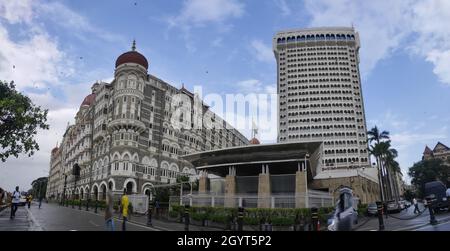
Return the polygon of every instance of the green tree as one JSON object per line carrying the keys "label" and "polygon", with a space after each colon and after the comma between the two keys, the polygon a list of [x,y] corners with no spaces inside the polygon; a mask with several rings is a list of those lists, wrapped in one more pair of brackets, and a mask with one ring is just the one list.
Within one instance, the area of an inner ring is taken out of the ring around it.
{"label": "green tree", "polygon": [[367,132],[369,141],[370,142],[372,143],[373,142],[379,143],[384,140],[388,140],[390,139],[388,131],[384,131],[380,132],[377,126],[376,126]]}
{"label": "green tree", "polygon": [[[376,159],[378,165],[379,171],[379,177],[383,184],[383,186],[380,185],[380,189],[384,189],[384,197],[387,199],[395,198],[396,200],[399,196],[399,190],[397,182],[397,175],[401,172],[400,167],[398,163],[395,159],[399,155],[396,149],[391,148],[391,143],[388,131],[380,131],[378,127],[376,126],[367,132],[370,144],[369,151]],[[382,170],[384,170],[384,176]]]}
{"label": "green tree", "polygon": [[423,160],[414,164],[409,170],[408,175],[412,178],[411,182],[416,188],[419,194],[419,196],[423,196],[425,183],[438,180],[441,181],[448,187],[450,184],[449,177],[450,170],[449,166],[445,165],[441,159],[431,159],[429,160]]}
{"label": "green tree", "polygon": [[414,197],[416,197],[415,193],[412,191],[408,189],[409,190],[405,190],[404,194],[404,198],[409,201],[412,201]]}
{"label": "green tree", "polygon": [[32,156],[35,152],[39,150],[39,146],[35,139],[38,129],[49,129],[49,125],[46,123],[48,110],[44,110],[40,107],[33,104],[30,98],[17,91],[15,88],[14,82],[8,83],[0,81],[0,147],[1,145],[0,156],[1,159],[4,163],[8,157],[13,156],[17,158],[20,153],[28,154],[28,156]]}

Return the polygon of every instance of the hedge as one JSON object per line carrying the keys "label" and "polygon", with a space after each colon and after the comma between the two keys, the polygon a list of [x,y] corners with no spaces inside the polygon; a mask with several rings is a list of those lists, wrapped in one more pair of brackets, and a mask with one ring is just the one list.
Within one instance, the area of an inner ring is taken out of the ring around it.
{"label": "hedge", "polygon": [[[304,208],[278,208],[274,209],[252,208],[246,208],[244,211],[244,223],[247,225],[257,225],[261,223],[269,222],[278,226],[288,226],[300,223],[300,221],[308,222],[311,217],[310,209]],[[194,220],[200,221],[205,220],[220,223],[227,224],[237,216],[237,208],[209,207],[200,207],[194,206],[189,208],[190,217]],[[185,206],[172,205],[169,212],[169,217],[176,218],[184,214]],[[334,207],[330,207],[326,208],[320,208],[318,212],[321,222],[326,223],[329,214],[333,211]]]}
{"label": "hedge", "polygon": [[[106,201],[97,201],[97,205],[98,209],[105,209],[106,207]],[[79,206],[80,204],[80,200],[68,200],[68,204],[70,205]],[[94,208],[96,203],[96,201],[94,200],[90,200],[89,205],[89,207]],[[133,207],[131,203],[130,202],[128,207],[129,213],[133,213]],[[115,203],[113,206],[114,211],[119,209],[119,203]],[[87,202],[86,200],[81,200],[81,203],[82,207],[85,207]]]}

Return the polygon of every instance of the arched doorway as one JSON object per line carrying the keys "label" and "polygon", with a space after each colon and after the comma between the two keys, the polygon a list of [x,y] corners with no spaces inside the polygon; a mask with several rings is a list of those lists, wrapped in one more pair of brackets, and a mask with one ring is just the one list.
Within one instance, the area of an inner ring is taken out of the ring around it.
{"label": "arched doorway", "polygon": [[95,201],[96,200],[98,200],[98,187],[96,186],[94,186],[93,191]]}
{"label": "arched doorway", "polygon": [[105,184],[104,183],[101,187],[101,193],[102,197],[101,195],[101,200],[106,200],[106,193],[107,189]]}
{"label": "arched doorway", "polygon": [[126,185],[126,188],[127,194],[132,194],[133,188],[133,182],[129,181]]}
{"label": "arched doorway", "polygon": [[81,200],[85,199],[84,198],[84,190],[82,187],[80,190],[80,194],[79,195]]}

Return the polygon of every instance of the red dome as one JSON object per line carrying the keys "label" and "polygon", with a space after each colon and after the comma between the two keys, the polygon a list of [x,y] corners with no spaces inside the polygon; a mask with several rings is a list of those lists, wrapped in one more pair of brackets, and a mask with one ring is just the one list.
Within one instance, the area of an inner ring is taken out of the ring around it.
{"label": "red dome", "polygon": [[252,138],[249,143],[252,145],[259,145],[260,143],[260,141],[256,138]]}
{"label": "red dome", "polygon": [[135,51],[129,51],[125,53],[124,53],[117,58],[115,65],[116,69],[119,65],[123,64],[128,63],[136,63],[146,68],[144,69],[148,69],[148,62],[146,58],[141,54]]}
{"label": "red dome", "polygon": [[91,94],[87,96],[86,96],[81,105],[82,106],[89,106],[94,103],[96,95],[93,93]]}

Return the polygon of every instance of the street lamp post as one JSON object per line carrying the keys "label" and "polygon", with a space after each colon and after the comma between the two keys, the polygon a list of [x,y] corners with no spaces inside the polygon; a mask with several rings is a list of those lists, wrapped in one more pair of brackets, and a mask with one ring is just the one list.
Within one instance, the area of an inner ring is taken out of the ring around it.
{"label": "street lamp post", "polygon": [[307,162],[307,158],[308,160],[310,156],[307,152],[307,154],[305,154],[304,166],[305,176],[305,183],[306,187],[305,196],[305,206],[308,207],[309,207],[309,202],[308,185],[308,179]]}
{"label": "street lamp post", "polygon": [[64,203],[66,202],[66,190],[67,178],[67,174],[64,174],[64,186],[62,200],[62,204],[64,207]]}

